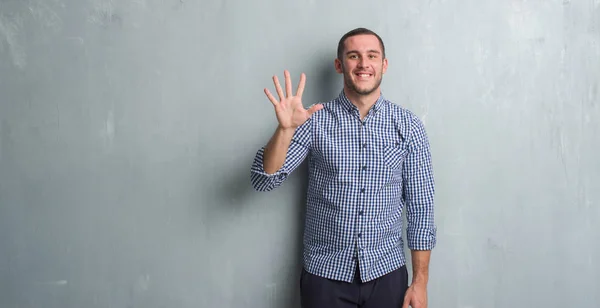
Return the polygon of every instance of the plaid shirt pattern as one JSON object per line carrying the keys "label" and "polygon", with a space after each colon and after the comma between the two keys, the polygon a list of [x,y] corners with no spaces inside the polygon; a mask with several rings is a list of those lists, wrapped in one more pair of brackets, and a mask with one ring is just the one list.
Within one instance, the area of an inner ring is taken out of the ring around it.
{"label": "plaid shirt pattern", "polygon": [[263,147],[258,150],[251,167],[251,183],[256,191],[270,191],[282,185],[288,177],[304,160],[308,158],[309,176],[307,196],[303,260],[305,269],[309,272],[329,279],[352,282],[358,262],[362,281],[369,281],[386,274],[404,265],[406,261],[403,248],[403,211],[407,216],[407,247],[412,250],[432,250],[436,243],[436,227],[434,223],[434,182],[429,142],[422,121],[410,111],[392,103],[381,95],[364,120],[360,120],[359,111],[347,98],[342,91],[336,99],[322,104],[324,108],[316,113],[295,131],[284,165],[275,174],[267,174],[263,168]]}

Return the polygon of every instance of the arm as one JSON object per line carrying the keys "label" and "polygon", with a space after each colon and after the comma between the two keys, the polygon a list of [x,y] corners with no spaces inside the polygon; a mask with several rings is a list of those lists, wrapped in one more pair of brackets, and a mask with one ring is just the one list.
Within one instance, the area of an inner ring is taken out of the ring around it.
{"label": "arm", "polygon": [[411,254],[413,270],[413,277],[412,282],[405,294],[404,302],[402,308],[408,308],[410,306],[414,308],[427,308],[428,299],[427,296],[428,270],[431,250],[411,250]]}
{"label": "arm", "polygon": [[257,151],[251,170],[251,183],[255,190],[260,191],[270,191],[280,186],[287,178],[303,161],[308,153],[310,145],[310,129],[312,122],[310,119],[294,131],[291,131],[278,127],[267,145]]}
{"label": "arm", "polygon": [[413,276],[412,283],[406,294],[404,307],[408,307],[409,303],[414,308],[427,307],[427,285],[429,278],[429,266],[431,251],[436,246],[436,228],[434,220],[434,181],[430,149],[428,140],[423,123],[415,117],[411,125],[411,135],[409,143],[409,152],[404,164],[403,174],[404,180],[404,195],[407,217],[407,236],[408,246],[411,251],[411,257],[413,269]]}
{"label": "arm", "polygon": [[411,257],[413,272],[412,284],[419,284],[425,286],[427,285],[429,276],[429,265],[431,250],[411,250]]}
{"label": "arm", "polygon": [[279,125],[274,134],[268,143],[264,150],[263,159],[264,171],[269,174],[273,174],[281,168],[285,162],[286,156],[294,135],[294,129],[288,128],[284,128]]}
{"label": "arm", "polygon": [[324,107],[320,104],[314,105],[307,110],[303,107],[301,99],[305,83],[305,75],[302,73],[296,95],[292,95],[291,79],[288,71],[285,71],[285,95],[276,75],[273,79],[275,87],[280,99],[279,101],[265,88],[265,93],[273,105],[279,124],[277,129],[266,146],[261,148],[256,154],[251,170],[251,183],[255,190],[262,191],[268,191],[280,186],[291,172],[297,168],[307,155],[310,144],[310,138],[311,116],[317,111]]}

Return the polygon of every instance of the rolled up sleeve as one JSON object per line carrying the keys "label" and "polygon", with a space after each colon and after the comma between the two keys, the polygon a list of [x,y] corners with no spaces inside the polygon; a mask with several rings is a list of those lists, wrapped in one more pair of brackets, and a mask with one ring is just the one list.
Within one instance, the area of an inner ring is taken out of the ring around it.
{"label": "rolled up sleeve", "polygon": [[404,163],[403,175],[405,184],[404,189],[404,198],[406,207],[407,219],[407,244],[409,249],[414,250],[432,250],[436,245],[436,234],[437,230],[434,219],[434,200],[435,188],[430,147],[427,135],[422,121],[415,117],[412,121],[408,156]]}
{"label": "rolled up sleeve", "polygon": [[261,147],[257,152],[251,167],[251,184],[256,191],[261,191],[263,192],[270,191],[281,186],[292,172],[303,162],[309,152],[311,136],[310,135],[311,120],[309,120],[297,128],[295,132],[287,152],[286,158],[282,167],[274,173],[272,175],[264,171],[264,156],[265,146]]}

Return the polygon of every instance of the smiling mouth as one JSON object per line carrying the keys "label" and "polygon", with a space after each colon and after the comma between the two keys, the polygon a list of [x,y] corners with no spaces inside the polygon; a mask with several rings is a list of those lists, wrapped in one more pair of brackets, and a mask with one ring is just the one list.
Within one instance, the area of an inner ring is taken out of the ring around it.
{"label": "smiling mouth", "polygon": [[373,74],[365,73],[357,73],[354,75],[360,78],[358,79],[367,79],[373,76]]}

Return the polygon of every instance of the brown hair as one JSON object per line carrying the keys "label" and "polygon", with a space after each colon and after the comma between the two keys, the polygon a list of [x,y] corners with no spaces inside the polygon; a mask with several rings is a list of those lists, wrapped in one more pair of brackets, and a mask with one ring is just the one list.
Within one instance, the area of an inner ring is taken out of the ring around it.
{"label": "brown hair", "polygon": [[372,35],[373,35],[379,40],[382,51],[383,58],[385,58],[385,47],[383,42],[381,38],[378,34],[373,31],[366,28],[357,28],[350,31],[343,35],[338,44],[337,52],[337,56],[339,60],[342,60],[344,48],[344,44],[346,39],[352,36],[365,34]]}

